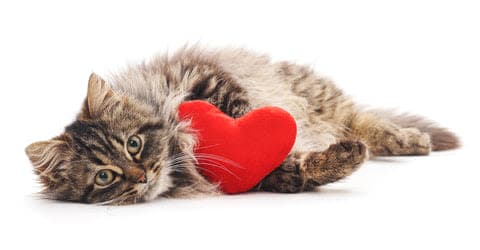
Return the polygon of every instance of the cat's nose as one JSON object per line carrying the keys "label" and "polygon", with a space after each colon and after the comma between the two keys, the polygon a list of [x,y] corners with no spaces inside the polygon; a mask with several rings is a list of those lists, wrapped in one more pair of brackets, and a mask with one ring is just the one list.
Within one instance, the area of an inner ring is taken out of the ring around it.
{"label": "cat's nose", "polygon": [[135,183],[146,183],[147,181],[146,174],[144,170],[138,167],[134,166],[128,166],[124,171],[124,173],[127,179],[128,180]]}
{"label": "cat's nose", "polygon": [[140,183],[147,183],[147,179],[145,173],[144,173],[136,180]]}

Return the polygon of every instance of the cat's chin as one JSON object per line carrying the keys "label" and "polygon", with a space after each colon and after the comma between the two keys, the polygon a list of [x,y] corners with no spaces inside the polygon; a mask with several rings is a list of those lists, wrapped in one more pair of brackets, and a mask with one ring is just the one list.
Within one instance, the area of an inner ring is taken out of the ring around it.
{"label": "cat's chin", "polygon": [[171,167],[165,164],[160,171],[160,174],[156,176],[152,173],[147,173],[148,184],[143,186],[144,190],[142,190],[144,194],[142,198],[145,201],[153,200],[162,194],[168,191],[173,185],[173,181],[170,175]]}

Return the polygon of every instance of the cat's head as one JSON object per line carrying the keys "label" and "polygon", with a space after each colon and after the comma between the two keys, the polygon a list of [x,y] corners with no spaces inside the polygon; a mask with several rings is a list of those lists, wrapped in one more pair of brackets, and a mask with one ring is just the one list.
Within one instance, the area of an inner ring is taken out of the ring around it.
{"label": "cat's head", "polygon": [[[44,188],[42,192],[47,198],[90,203],[108,203],[117,204],[132,203],[152,199],[181,185],[186,186],[194,184],[195,178],[200,178],[193,168],[193,160],[191,153],[194,141],[182,123],[176,121],[175,112],[148,105],[133,98],[114,91],[105,81],[93,73],[89,80],[87,97],[77,120],[68,126],[62,134],[50,140],[33,143],[26,148],[26,152]],[[161,112],[171,112],[166,114]]]}

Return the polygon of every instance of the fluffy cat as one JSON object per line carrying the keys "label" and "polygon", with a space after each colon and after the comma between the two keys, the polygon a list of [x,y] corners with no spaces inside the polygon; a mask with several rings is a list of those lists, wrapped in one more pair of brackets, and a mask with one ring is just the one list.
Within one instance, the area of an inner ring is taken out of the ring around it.
{"label": "fluffy cat", "polygon": [[187,197],[219,193],[216,184],[208,182],[197,170],[194,152],[195,138],[187,122],[177,120],[177,106],[184,100],[202,99],[210,102],[232,117],[240,117],[251,109],[268,105],[281,107],[291,113],[297,122],[298,134],[294,147],[289,155],[281,165],[257,185],[254,190],[291,193],[311,190],[318,186],[337,181],[353,173],[370,156],[427,155],[432,150],[445,150],[459,147],[459,142],[455,135],[419,117],[404,115],[397,116],[387,112],[363,112],[329,80],[317,75],[308,67],[285,62],[273,62],[266,56],[239,49],[205,50],[196,47],[181,49],[172,56],[164,55],[142,64],[131,67],[105,81],[96,74],[90,75],[86,100],[76,120],[65,129],[64,133],[50,140],[33,143],[25,149],[44,188],[42,192],[47,198],[90,203],[115,204],[126,204],[150,200],[160,197]]}

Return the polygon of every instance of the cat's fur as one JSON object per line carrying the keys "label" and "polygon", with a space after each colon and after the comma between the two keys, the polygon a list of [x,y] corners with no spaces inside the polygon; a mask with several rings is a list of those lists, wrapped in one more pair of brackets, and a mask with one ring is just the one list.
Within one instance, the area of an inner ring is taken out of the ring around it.
{"label": "cat's fur", "polygon": [[[48,141],[34,143],[27,147],[26,151],[44,187],[43,194],[50,198],[91,203],[125,204],[154,199],[159,196],[172,197],[185,197],[219,193],[216,185],[207,181],[197,170],[194,152],[195,138],[187,123],[177,119],[177,106],[184,100],[202,99],[211,102],[231,117],[239,117],[252,109],[268,105],[281,107],[291,113],[297,122],[298,134],[293,150],[282,164],[256,186],[255,190],[282,192],[298,192],[312,189],[318,186],[336,181],[351,174],[371,155],[427,155],[432,150],[443,150],[457,148],[460,144],[454,134],[421,118],[404,115],[396,116],[388,112],[363,112],[329,80],[317,75],[308,67],[286,62],[272,63],[268,57],[240,49],[204,50],[196,47],[182,49],[172,56],[159,56],[148,62],[129,68],[105,81],[95,74],[90,76],[87,97],[77,120],[67,127],[64,133]],[[96,173],[105,167],[116,173],[115,181],[106,186],[98,186],[94,180]],[[133,156],[126,151],[125,141],[132,135],[138,135],[144,143],[140,154]]]}

